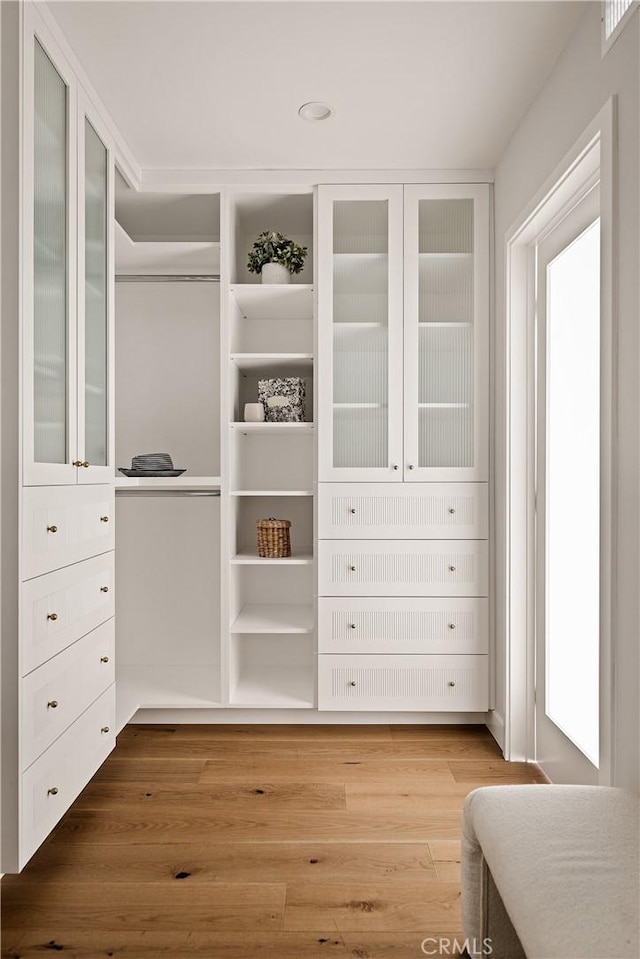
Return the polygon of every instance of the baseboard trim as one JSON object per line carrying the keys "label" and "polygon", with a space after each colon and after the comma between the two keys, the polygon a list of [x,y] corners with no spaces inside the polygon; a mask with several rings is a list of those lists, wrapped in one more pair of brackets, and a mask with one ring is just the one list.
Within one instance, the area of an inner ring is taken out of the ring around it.
{"label": "baseboard trim", "polygon": [[505,732],[505,724],[503,716],[495,710],[490,710],[486,715],[485,720],[485,724],[487,728],[496,741],[502,751],[504,752]]}
{"label": "baseboard trim", "polygon": [[481,725],[486,723],[486,713],[441,713],[318,712],[302,709],[203,709],[193,708],[169,709],[147,708],[138,710],[128,722],[132,724],[226,724],[363,725],[393,724],[440,725]]}

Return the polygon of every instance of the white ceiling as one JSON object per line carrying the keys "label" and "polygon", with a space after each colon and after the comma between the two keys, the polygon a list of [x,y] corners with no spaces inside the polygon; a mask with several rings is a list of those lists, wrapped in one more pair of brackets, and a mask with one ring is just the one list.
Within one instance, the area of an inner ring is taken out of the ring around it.
{"label": "white ceiling", "polygon": [[[398,2],[169,2],[104,2],[52,2],[51,10],[143,169],[282,169],[493,168],[516,126],[543,83],[586,7],[582,2]],[[313,124],[297,118],[298,107],[308,100],[325,100],[336,110],[331,120]]]}

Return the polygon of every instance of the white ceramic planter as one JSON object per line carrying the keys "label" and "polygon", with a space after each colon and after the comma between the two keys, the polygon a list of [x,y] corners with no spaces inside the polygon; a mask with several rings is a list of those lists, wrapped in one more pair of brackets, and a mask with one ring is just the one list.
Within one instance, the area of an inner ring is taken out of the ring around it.
{"label": "white ceramic planter", "polygon": [[290,283],[291,275],[288,269],[284,265],[277,263],[268,263],[263,265],[261,275],[263,284],[286,284]]}

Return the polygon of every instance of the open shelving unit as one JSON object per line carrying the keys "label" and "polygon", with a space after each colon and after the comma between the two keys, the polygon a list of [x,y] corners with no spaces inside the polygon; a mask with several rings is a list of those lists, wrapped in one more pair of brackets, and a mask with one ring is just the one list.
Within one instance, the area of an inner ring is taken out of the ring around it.
{"label": "open shelving unit", "polygon": [[[229,199],[226,231],[230,239],[227,276],[223,276],[223,295],[226,312],[226,351],[222,358],[223,404],[221,426],[226,442],[222,490],[223,540],[223,632],[227,638],[228,706],[241,708],[313,708],[315,693],[314,530],[314,337],[315,291],[313,281],[313,193],[306,190],[277,193],[241,193]],[[267,229],[278,230],[309,249],[304,270],[288,284],[265,285],[246,269],[247,253],[257,235]],[[243,422],[244,404],[258,401],[258,380],[291,376],[304,378],[306,392],[305,423]],[[292,556],[279,559],[260,558],[257,552],[256,520],[267,516],[291,520]]]}

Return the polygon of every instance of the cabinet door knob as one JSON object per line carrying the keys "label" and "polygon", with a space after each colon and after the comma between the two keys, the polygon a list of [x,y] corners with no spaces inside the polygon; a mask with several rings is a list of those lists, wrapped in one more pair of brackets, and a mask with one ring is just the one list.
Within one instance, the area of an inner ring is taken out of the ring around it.
{"label": "cabinet door knob", "polygon": [[51,621],[55,621],[59,618],[58,617],[57,613],[53,613],[47,614],[47,619]]}
{"label": "cabinet door knob", "polygon": [[83,461],[81,464],[82,467],[87,468],[91,465],[90,464],[88,461]]}
{"label": "cabinet door knob", "polygon": [[106,523],[109,521],[109,516],[101,516],[100,519],[101,522]]}
{"label": "cabinet door knob", "polygon": [[52,533],[56,533],[58,531],[58,527],[55,525],[50,525],[52,526],[47,526],[47,531]]}
{"label": "cabinet door knob", "polygon": [[408,467],[409,470],[414,470],[414,466],[413,464],[409,464]]}
{"label": "cabinet door knob", "polygon": [[356,681],[352,680],[349,683],[350,686],[355,687],[357,685]]}
{"label": "cabinet door knob", "polygon": [[72,465],[76,467],[81,467],[83,466],[83,462],[79,460],[76,460],[75,462],[74,460]]}
{"label": "cabinet door knob", "polygon": [[455,681],[449,681],[448,683],[449,687],[455,687]]}
{"label": "cabinet door knob", "polygon": [[109,587],[107,586],[102,586],[101,588],[100,586],[100,591],[104,593],[108,593],[109,591]]}
{"label": "cabinet door knob", "polygon": [[356,508],[353,507],[349,509],[351,514],[356,514]]}
{"label": "cabinet door knob", "polygon": [[450,623],[449,622],[448,627],[451,630],[455,630],[456,626],[456,624],[454,623]]}
{"label": "cabinet door knob", "polygon": [[101,729],[101,733],[106,734],[110,732],[110,727],[108,726],[103,726]]}
{"label": "cabinet door knob", "polygon": [[47,707],[53,709],[57,708],[59,704],[57,700],[52,700],[47,703]]}
{"label": "cabinet door knob", "polygon": [[454,514],[456,513],[456,509],[453,507],[449,507],[448,511],[450,514]]}
{"label": "cabinet door knob", "polygon": [[351,623],[349,624],[351,629],[355,629],[357,628],[357,624],[355,623]]}
{"label": "cabinet door knob", "polygon": [[56,796],[59,792],[58,787],[53,786],[55,787],[51,787],[47,790],[47,794],[52,796]]}
{"label": "cabinet door knob", "polygon": [[355,572],[356,570],[356,566],[354,565],[352,565],[349,567],[350,571]]}
{"label": "cabinet door knob", "polygon": [[453,565],[449,565],[448,569],[450,570],[448,571],[454,572],[456,571],[456,567]]}
{"label": "cabinet door knob", "polygon": [[399,465],[397,464],[393,464],[393,465],[392,469],[396,471],[399,470]]}
{"label": "cabinet door knob", "polygon": [[103,656],[100,658],[100,662],[103,663],[108,663],[109,661],[109,657],[107,656]]}

